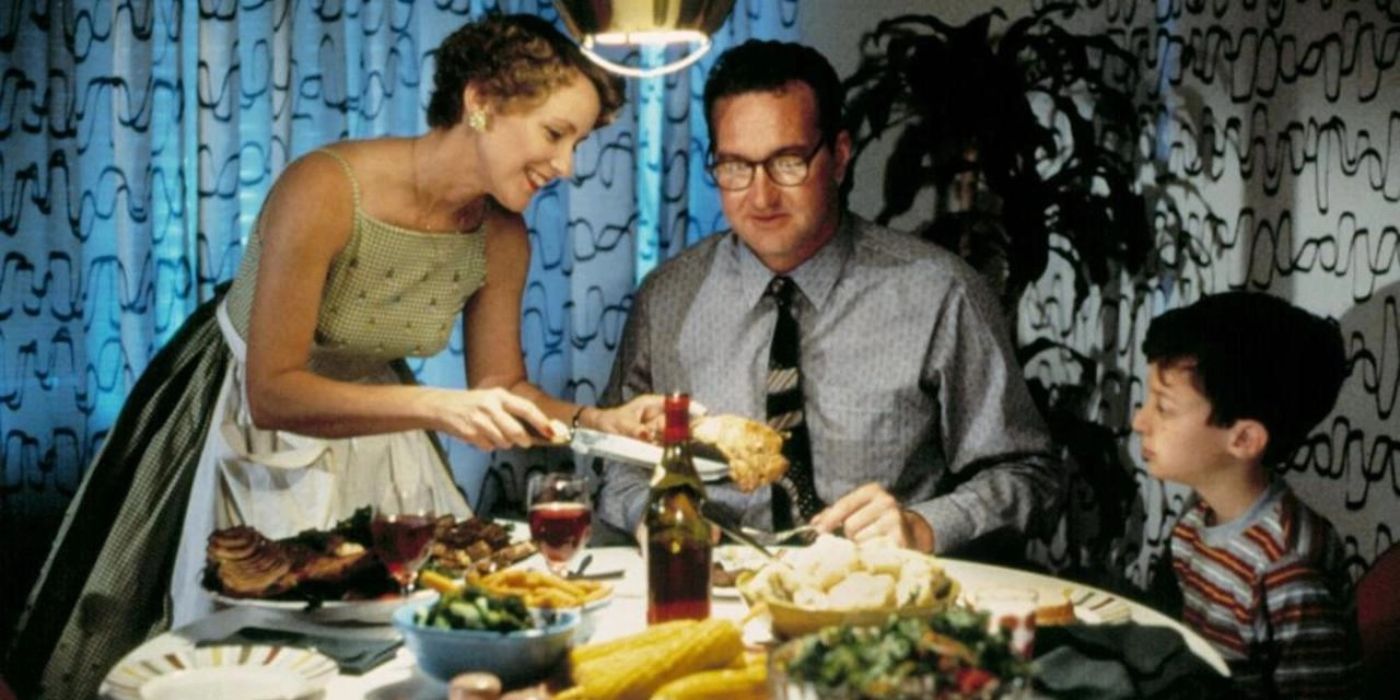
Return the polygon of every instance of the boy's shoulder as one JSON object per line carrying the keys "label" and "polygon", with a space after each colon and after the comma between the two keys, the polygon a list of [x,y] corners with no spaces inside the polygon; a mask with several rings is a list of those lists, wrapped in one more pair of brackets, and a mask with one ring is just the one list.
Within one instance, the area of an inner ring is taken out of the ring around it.
{"label": "boy's shoulder", "polygon": [[1277,551],[1270,550],[1272,569],[1302,567],[1326,574],[1339,574],[1345,564],[1345,551],[1340,536],[1330,521],[1303,502],[1290,488],[1286,488],[1273,510],[1275,514],[1272,520],[1274,524],[1269,533],[1277,542]]}
{"label": "boy's shoulder", "polygon": [[1260,577],[1281,569],[1307,568],[1320,572],[1332,572],[1343,566],[1344,549],[1336,530],[1328,520],[1301,501],[1286,483],[1280,482],[1269,503],[1256,514],[1254,518],[1226,536],[1211,531],[1206,525],[1207,507],[1201,502],[1194,503],[1183,517],[1173,537],[1195,546],[1186,549],[1185,556],[1191,556],[1192,549],[1209,549],[1219,554],[1228,554],[1234,561],[1233,567],[1238,574],[1248,569]]}

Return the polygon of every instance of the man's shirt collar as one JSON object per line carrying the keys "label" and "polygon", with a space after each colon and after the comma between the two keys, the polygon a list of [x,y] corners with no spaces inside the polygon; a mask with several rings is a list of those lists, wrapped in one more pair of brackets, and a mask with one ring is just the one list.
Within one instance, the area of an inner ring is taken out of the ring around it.
{"label": "man's shirt collar", "polygon": [[[855,241],[854,218],[849,212],[842,212],[841,220],[833,237],[809,259],[786,274],[792,279],[803,296],[816,308],[823,308],[852,253]],[[753,305],[758,305],[774,274],[731,229],[728,241],[738,272],[741,297]]]}

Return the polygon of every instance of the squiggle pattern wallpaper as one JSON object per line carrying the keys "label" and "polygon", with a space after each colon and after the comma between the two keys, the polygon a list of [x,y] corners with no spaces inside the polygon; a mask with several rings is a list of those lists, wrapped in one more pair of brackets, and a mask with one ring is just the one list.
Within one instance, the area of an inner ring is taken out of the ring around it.
{"label": "squiggle pattern wallpaper", "polygon": [[[1075,314],[1068,268],[1052,269],[1023,301],[1021,336],[1052,335],[1107,361],[1100,382],[1099,420],[1117,429],[1136,472],[1142,502],[1125,545],[1123,567],[1130,578],[1143,584],[1183,505],[1186,491],[1150,478],[1140,463],[1140,445],[1127,426],[1144,393],[1141,339],[1152,316],[1211,293],[1239,289],[1264,290],[1339,321],[1347,342],[1350,370],[1339,404],[1282,471],[1303,499],[1335,524],[1344,537],[1354,578],[1400,537],[1400,311],[1400,5],[1391,0],[1168,0],[1080,0],[1074,30],[1105,33],[1137,57],[1144,75],[1139,115],[1147,137],[1142,146],[1155,167],[1154,228],[1162,272],[1149,280],[1123,280],[1122,290],[1099,294]],[[1051,379],[1059,370],[1052,363],[1033,369]]]}
{"label": "squiggle pattern wallpaper", "polygon": [[[4,636],[63,512],[137,376],[192,310],[235,272],[262,199],[287,162],[338,139],[421,133],[432,82],[432,51],[450,31],[488,12],[526,12],[558,20],[552,0],[200,0],[194,3],[153,0],[11,0],[0,5],[0,409],[0,628]],[[700,168],[707,145],[698,98],[704,75],[720,50],[749,37],[794,37],[796,0],[739,0],[706,61],[677,75],[629,86],[629,106],[616,123],[592,136],[577,152],[575,178],[542,191],[526,213],[534,255],[524,303],[523,338],[531,377],[551,393],[590,402],[605,381],[632,292],[640,248],[654,262],[724,225]],[[545,460],[539,453],[488,456],[455,442],[449,446],[458,483],[481,505],[484,476],[495,459],[505,499],[518,498],[518,467]],[[464,376],[460,328],[446,353],[413,366],[424,383],[462,387]],[[637,232],[638,175],[648,171],[661,189],[648,231]],[[643,162],[639,143],[653,144],[661,159]]]}

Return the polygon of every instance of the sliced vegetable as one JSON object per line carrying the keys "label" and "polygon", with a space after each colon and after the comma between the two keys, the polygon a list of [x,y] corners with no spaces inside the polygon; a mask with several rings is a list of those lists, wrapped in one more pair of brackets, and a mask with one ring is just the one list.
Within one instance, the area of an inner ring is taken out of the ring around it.
{"label": "sliced vegetable", "polygon": [[414,620],[418,625],[446,629],[466,629],[505,632],[533,629],[539,626],[519,597],[509,596],[496,596],[474,586],[464,586],[444,592],[436,602],[428,608],[417,612]]}

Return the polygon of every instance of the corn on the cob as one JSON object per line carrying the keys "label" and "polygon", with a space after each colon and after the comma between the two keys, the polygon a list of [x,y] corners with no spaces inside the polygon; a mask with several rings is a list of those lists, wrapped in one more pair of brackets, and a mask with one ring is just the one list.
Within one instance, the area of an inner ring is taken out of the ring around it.
{"label": "corn on the cob", "polygon": [[766,690],[767,670],[765,665],[753,664],[740,669],[726,669],[696,673],[678,679],[664,685],[652,696],[654,700],[760,700],[767,696]]}
{"label": "corn on the cob", "polygon": [[641,632],[606,642],[593,643],[574,648],[569,655],[571,664],[575,667],[592,660],[604,657],[623,650],[637,650],[655,643],[674,639],[690,633],[688,629],[698,623],[693,620],[677,620],[654,625]]}
{"label": "corn on the cob", "polygon": [[713,619],[700,622],[668,639],[650,645],[597,658],[574,667],[573,672],[576,688],[583,697],[593,700],[644,700],[660,687],[671,680],[702,671],[724,667],[743,651],[740,630],[730,621]]}

